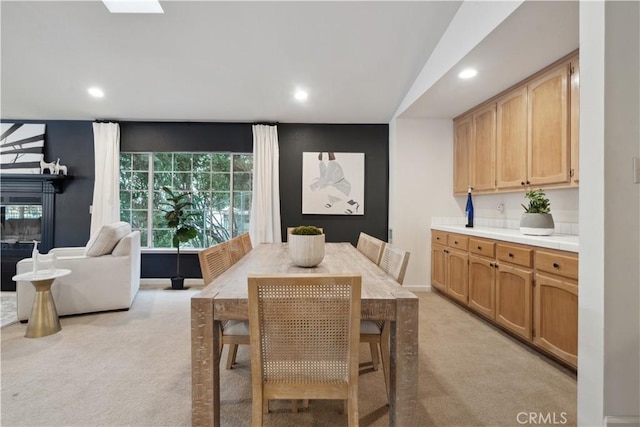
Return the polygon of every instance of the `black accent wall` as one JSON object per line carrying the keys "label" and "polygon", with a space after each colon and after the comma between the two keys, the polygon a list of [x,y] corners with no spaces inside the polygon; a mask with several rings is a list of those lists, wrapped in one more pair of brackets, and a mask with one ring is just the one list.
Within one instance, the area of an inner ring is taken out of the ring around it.
{"label": "black accent wall", "polygon": [[[355,244],[360,230],[386,241],[388,225],[388,162],[388,124],[278,124],[280,155],[280,189],[283,241],[287,226],[313,224],[325,229],[327,241],[349,241]],[[45,145],[45,160],[60,158],[61,163],[67,165],[73,178],[65,187],[64,193],[56,195],[54,243],[56,247],[86,245],[90,231],[89,206],[92,202],[94,175],[95,177],[92,121],[2,120],[6,122],[46,124]],[[302,152],[365,152],[365,216],[329,215],[301,215]],[[180,122],[120,122],[121,151],[215,151],[252,152],[253,137],[250,123]],[[142,256],[141,274],[143,278],[167,278],[175,274],[175,254],[148,254]],[[201,278],[197,254],[181,254],[181,273],[186,277]]]}

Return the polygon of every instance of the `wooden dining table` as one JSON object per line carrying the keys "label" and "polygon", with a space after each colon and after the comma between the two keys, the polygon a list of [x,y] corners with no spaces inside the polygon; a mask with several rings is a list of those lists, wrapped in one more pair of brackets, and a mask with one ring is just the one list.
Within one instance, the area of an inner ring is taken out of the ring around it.
{"label": "wooden dining table", "polygon": [[251,274],[340,274],[349,273],[362,275],[361,308],[361,319],[366,320],[379,320],[390,321],[389,426],[415,426],[418,383],[418,298],[403,287],[349,243],[326,243],[325,248],[325,257],[318,266],[311,268],[296,267],[290,260],[287,243],[259,244],[235,264],[215,279],[191,299],[192,407],[192,426],[220,426],[220,335],[221,320],[248,320],[248,294],[247,277]]}

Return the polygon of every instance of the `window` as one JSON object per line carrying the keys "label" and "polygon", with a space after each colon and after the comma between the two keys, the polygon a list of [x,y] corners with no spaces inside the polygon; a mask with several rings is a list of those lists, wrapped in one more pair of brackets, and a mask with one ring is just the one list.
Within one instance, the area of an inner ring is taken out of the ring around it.
{"label": "window", "polygon": [[180,247],[204,248],[223,242],[248,231],[249,227],[249,215],[252,197],[252,176],[253,154],[224,153],[194,153],[182,152],[130,153],[122,152],[120,156],[120,219],[131,223],[132,229],[141,231],[142,246],[161,248],[172,247],[171,229],[167,228],[163,213],[160,209],[160,204],[164,199],[163,186],[167,186],[175,192],[191,191],[193,222],[198,230],[197,237]]}

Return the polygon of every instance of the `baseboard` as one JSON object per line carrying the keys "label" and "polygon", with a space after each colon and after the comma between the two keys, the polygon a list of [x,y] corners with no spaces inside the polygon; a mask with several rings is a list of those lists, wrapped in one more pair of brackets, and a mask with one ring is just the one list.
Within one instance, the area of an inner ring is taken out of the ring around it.
{"label": "baseboard", "polygon": [[403,285],[403,289],[404,288],[412,292],[430,292],[431,290],[431,286],[419,285]]}
{"label": "baseboard", "polygon": [[604,420],[604,425],[607,427],[640,427],[640,416],[606,416]]}
{"label": "baseboard", "polygon": [[[141,288],[150,288],[167,287],[171,287],[171,280],[168,278],[140,278],[140,284]],[[190,287],[204,287],[203,280],[199,278],[185,278],[184,285]]]}

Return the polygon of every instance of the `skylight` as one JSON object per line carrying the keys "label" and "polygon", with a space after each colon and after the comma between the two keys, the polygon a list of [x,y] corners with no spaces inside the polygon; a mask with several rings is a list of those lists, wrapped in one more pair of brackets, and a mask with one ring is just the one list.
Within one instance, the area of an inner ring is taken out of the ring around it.
{"label": "skylight", "polygon": [[102,0],[105,5],[111,13],[164,13],[164,12],[158,0]]}

